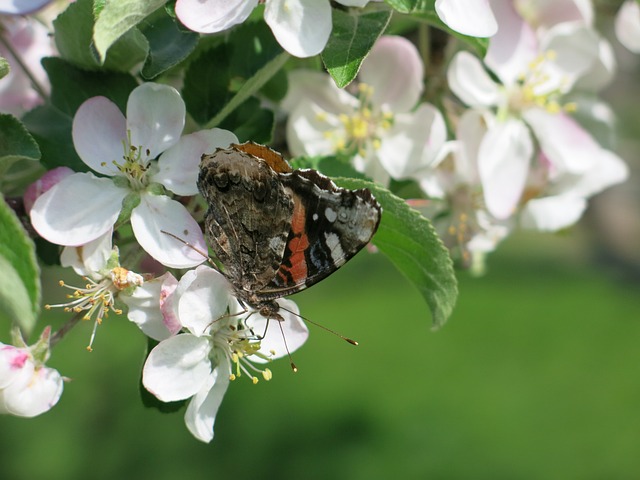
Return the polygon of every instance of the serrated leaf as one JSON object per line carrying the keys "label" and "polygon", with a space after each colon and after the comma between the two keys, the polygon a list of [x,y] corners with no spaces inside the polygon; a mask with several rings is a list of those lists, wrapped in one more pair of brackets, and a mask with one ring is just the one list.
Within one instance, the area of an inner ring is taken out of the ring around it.
{"label": "serrated leaf", "polygon": [[444,31],[461,40],[475,50],[480,57],[483,57],[486,53],[489,41],[487,38],[480,38],[464,35],[451,29],[440,19],[435,10],[435,0],[385,0],[385,2],[400,13],[409,14],[413,17]]}
{"label": "serrated leaf", "polygon": [[115,42],[108,51],[107,56],[103,65],[104,69],[127,73],[144,61],[148,54],[149,45],[146,38],[137,28],[133,28],[126,33]]}
{"label": "serrated leaf", "polygon": [[140,26],[141,32],[147,39],[149,46],[149,52],[141,72],[142,77],[147,80],[153,79],[184,60],[194,50],[198,43],[199,37],[197,33],[183,30],[178,25],[175,20],[168,15],[165,9],[160,9]]}
{"label": "serrated leaf", "polygon": [[112,45],[126,33],[157,9],[164,5],[165,0],[147,0],[143,2],[136,0],[111,0],[106,2],[101,10],[95,23],[93,36],[95,48],[99,55],[100,60],[104,63],[107,52]]}
{"label": "serrated leaf", "polygon": [[322,61],[339,88],[343,88],[355,78],[363,61],[377,40],[386,28],[391,17],[392,11],[382,11],[363,13],[359,10],[355,10],[349,13],[338,10],[333,10],[333,26],[332,33],[326,46],[322,53]]}
{"label": "serrated leaf", "polygon": [[21,122],[16,118],[9,114],[0,114],[0,171],[6,171],[7,168],[16,161],[23,159],[36,161],[40,159],[41,153],[39,148],[36,142]]}
{"label": "serrated leaf", "polygon": [[110,99],[124,111],[130,93],[137,85],[136,81],[130,74],[114,72],[99,72],[83,70],[60,58],[44,58],[42,63],[49,77],[52,87],[51,102],[60,111],[72,117],[83,102],[90,98],[97,96],[104,96]]}
{"label": "serrated leaf", "polygon": [[433,328],[439,328],[447,321],[454,307],[457,297],[457,282],[451,259],[448,252],[435,231],[430,221],[408,206],[405,201],[374,183],[356,179],[344,178],[334,178],[335,183],[342,187],[351,189],[369,188],[383,208],[382,220],[372,242],[418,289],[426,301],[431,311]]}
{"label": "serrated leaf", "polygon": [[72,124],[72,117],[61,112],[51,105],[37,107],[26,113],[22,119],[25,125],[36,140],[42,153],[41,164],[49,169],[61,166],[66,166],[76,171],[87,171],[88,167],[80,159],[74,149],[71,132]]}
{"label": "serrated leaf", "polygon": [[35,247],[14,213],[2,199],[0,203],[0,273],[0,320],[8,320],[15,323],[27,334],[33,329],[40,309],[40,298],[41,292],[39,274],[39,268],[35,256]]}

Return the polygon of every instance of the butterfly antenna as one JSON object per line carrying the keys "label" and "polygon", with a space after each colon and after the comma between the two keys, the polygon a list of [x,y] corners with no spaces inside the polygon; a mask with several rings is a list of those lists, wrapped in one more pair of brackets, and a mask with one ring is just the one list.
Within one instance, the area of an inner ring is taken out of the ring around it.
{"label": "butterfly antenna", "polygon": [[220,272],[218,267],[213,261],[209,255],[193,245],[185,240],[174,234],[168,231],[160,230],[160,232],[167,235],[172,237],[185,245],[198,253],[208,260],[211,265],[216,271]]}
{"label": "butterfly antenna", "polygon": [[286,308],[280,305],[280,309],[284,310],[303,319],[304,321],[314,325],[332,334],[337,336],[342,339],[351,344],[357,346],[358,342],[343,335],[325,326],[312,321],[305,317]]}
{"label": "butterfly antenna", "polygon": [[293,371],[295,374],[298,370],[297,367],[293,361],[292,358],[286,339],[282,325],[282,321],[278,321],[279,328],[281,332],[287,354],[290,361],[290,364]]}

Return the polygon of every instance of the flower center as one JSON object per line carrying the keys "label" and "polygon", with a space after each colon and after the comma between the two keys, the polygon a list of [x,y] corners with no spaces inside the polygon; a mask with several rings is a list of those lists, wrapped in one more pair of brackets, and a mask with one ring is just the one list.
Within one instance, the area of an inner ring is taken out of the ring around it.
{"label": "flower center", "polygon": [[[389,112],[383,112],[372,104],[371,99],[374,89],[369,85],[361,82],[358,86],[358,103],[351,114],[342,113],[338,116],[339,126],[324,133],[325,137],[331,140],[337,153],[352,156],[356,154],[365,158],[370,148],[376,149],[380,147],[381,135],[393,125],[393,115]],[[326,115],[318,114],[318,120],[326,120]]]}
{"label": "flower center", "polygon": [[563,111],[568,112],[576,110],[576,104],[571,102],[561,104],[560,99],[568,90],[570,86],[567,78],[553,78],[549,73],[549,63],[555,61],[555,51],[548,51],[539,56],[529,64],[528,70],[521,74],[516,84],[506,88],[507,103],[498,111],[498,117],[504,119],[510,114],[518,115],[528,108],[537,107],[545,109],[549,113],[556,114]]}
{"label": "flower center", "polygon": [[120,172],[120,176],[126,180],[130,189],[137,192],[145,190],[149,183],[148,176],[150,165],[149,160],[150,150],[141,146],[135,146],[131,144],[131,134],[129,130],[127,134],[127,140],[123,142],[123,155],[121,161],[112,160],[112,162]]}

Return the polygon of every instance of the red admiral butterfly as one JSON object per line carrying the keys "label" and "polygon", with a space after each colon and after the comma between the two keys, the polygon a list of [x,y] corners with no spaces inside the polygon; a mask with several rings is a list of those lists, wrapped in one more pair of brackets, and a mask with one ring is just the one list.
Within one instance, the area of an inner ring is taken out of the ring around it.
{"label": "red admiral butterfly", "polygon": [[250,142],[239,145],[233,144],[227,149],[218,149],[213,153],[202,157],[197,185],[208,204],[205,220],[205,232],[216,257],[224,268],[223,273],[231,283],[240,302],[258,310],[264,317],[282,320],[276,299],[298,292],[320,281],[334,272],[368,243],[376,231],[381,217],[381,207],[368,189],[349,190],[338,187],[327,177],[312,169],[293,170],[280,154],[264,146]]}

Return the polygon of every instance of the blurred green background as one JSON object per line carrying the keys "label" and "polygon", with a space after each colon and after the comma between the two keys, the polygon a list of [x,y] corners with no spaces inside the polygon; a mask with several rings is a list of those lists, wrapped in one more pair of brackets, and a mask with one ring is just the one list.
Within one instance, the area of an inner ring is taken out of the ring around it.
{"label": "blurred green background", "polygon": [[158,479],[188,478],[369,479],[403,478],[548,479],[631,479],[640,477],[640,299],[637,280],[594,261],[591,238],[578,229],[569,236],[519,234],[509,239],[491,259],[488,275],[482,278],[461,277],[459,304],[450,322],[438,332],[429,332],[429,315],[419,295],[383,257],[363,253],[326,281],[295,297],[305,315],[360,341],[358,348],[312,326],[310,341],[293,356],[300,372],[292,374],[286,360],[273,363],[274,380],[253,385],[245,378],[232,383],[217,419],[216,436],[209,446],[195,441],[185,428],[181,412],[169,415],[146,409],[139,402],[138,373],[145,341],[135,326],[118,317],[111,317],[100,327],[94,353],[84,351],[92,325],[78,327],[55,352],[51,364],[71,378],[59,403],[51,412],[31,420],[0,416],[0,461],[3,479],[153,478]]}

